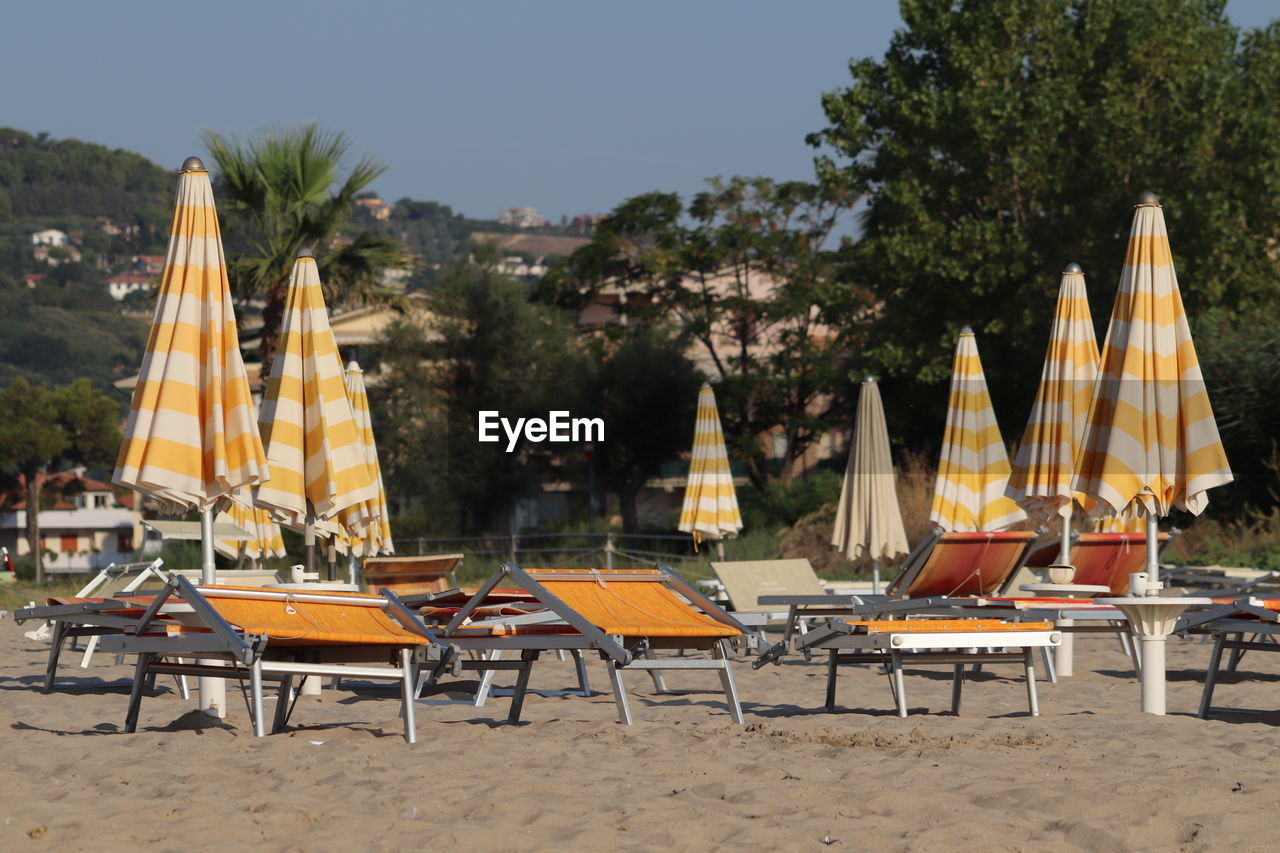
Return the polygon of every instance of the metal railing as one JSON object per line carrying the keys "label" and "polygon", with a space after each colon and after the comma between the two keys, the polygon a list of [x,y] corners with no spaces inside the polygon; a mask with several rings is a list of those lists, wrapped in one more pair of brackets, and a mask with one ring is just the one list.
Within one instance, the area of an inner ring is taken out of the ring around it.
{"label": "metal railing", "polygon": [[[678,563],[704,558],[705,552],[697,554],[691,537],[686,534],[628,534],[609,532],[605,533],[523,533],[493,537],[438,537],[394,540],[396,553],[401,555],[437,553],[442,551],[459,550],[476,557],[515,562],[523,565],[552,558],[555,563],[586,563],[596,559],[603,562],[603,568],[612,569],[616,559],[645,563],[662,562]],[[663,547],[664,543],[679,543],[679,547]]]}

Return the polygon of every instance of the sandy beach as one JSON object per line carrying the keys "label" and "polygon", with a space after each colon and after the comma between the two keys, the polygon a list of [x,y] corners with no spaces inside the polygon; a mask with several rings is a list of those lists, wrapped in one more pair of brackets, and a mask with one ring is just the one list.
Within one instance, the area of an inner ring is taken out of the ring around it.
{"label": "sandy beach", "polygon": [[[300,701],[289,731],[256,741],[241,704],[222,727],[196,725],[169,678],[144,702],[138,734],[121,734],[130,670],[100,654],[86,671],[70,656],[56,693],[39,692],[46,649],[8,620],[0,623],[0,848],[8,850],[341,850],[468,846],[477,849],[811,849],[1176,850],[1263,849],[1280,798],[1272,764],[1279,741],[1276,685],[1280,660],[1254,653],[1220,689],[1215,702],[1264,713],[1235,712],[1207,722],[1193,717],[1209,647],[1196,639],[1170,642],[1168,718],[1140,714],[1138,685],[1115,641],[1096,636],[1078,641],[1076,677],[1040,686],[1041,718],[1025,717],[1025,693],[1016,668],[999,667],[968,682],[961,716],[949,714],[950,680],[946,670],[920,671],[908,675],[909,719],[893,717],[886,679],[865,668],[848,668],[840,681],[841,712],[822,714],[823,667],[798,658],[754,672],[744,660],[736,670],[748,725],[732,725],[709,673],[675,673],[668,682],[678,695],[654,696],[648,678],[630,677],[635,727],[618,725],[611,695],[564,695],[573,682],[571,665],[548,661],[535,669],[523,725],[501,725],[509,700],[500,694],[479,710],[462,701],[467,681],[420,702],[418,745],[404,743],[391,688],[358,685]],[[595,688],[608,686],[601,663],[591,664]]]}

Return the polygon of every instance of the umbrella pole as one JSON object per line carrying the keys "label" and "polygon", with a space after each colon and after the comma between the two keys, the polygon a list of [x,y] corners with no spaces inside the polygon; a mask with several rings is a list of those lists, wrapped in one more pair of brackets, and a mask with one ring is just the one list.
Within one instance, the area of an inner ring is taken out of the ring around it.
{"label": "umbrella pole", "polygon": [[1056,562],[1059,565],[1068,565],[1070,562],[1070,553],[1071,525],[1074,507],[1074,502],[1069,502],[1065,508],[1066,512],[1062,517],[1061,540],[1059,554]]}
{"label": "umbrella pole", "polygon": [[314,513],[308,500],[306,518],[304,523],[305,563],[305,571],[313,574],[316,570],[315,563],[316,559],[315,550],[316,531]]}
{"label": "umbrella pole", "polygon": [[[201,511],[201,567],[203,584],[216,584],[216,569],[214,557],[213,521],[214,511],[211,505]],[[225,716],[225,681],[219,678],[198,678],[199,707],[201,711],[217,718]],[[216,664],[218,662],[202,661],[202,663]]]}
{"label": "umbrella pole", "polygon": [[871,561],[872,571],[872,594],[879,594],[880,586],[880,565],[878,559],[874,559]]}
{"label": "umbrella pole", "polygon": [[1148,578],[1148,595],[1157,595],[1159,590],[1158,545],[1158,518],[1152,513],[1148,513],[1146,520],[1146,537],[1147,551],[1146,570]]}
{"label": "umbrella pole", "polygon": [[327,580],[332,582],[336,580],[336,555],[335,537],[331,536],[327,541],[326,555],[327,557]]}

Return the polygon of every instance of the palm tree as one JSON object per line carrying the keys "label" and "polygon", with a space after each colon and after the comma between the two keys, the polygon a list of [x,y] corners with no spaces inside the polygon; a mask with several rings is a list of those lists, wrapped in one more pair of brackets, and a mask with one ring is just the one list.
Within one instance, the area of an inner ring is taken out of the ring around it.
{"label": "palm tree", "polygon": [[264,129],[244,143],[209,130],[201,135],[217,166],[220,209],[223,214],[229,252],[244,249],[228,258],[228,271],[233,291],[240,299],[265,296],[261,352],[265,377],[276,347],[290,270],[299,247],[313,246],[330,302],[375,299],[374,285],[381,269],[401,264],[403,254],[397,242],[365,231],[343,245],[330,249],[331,240],[354,212],[356,196],[386,169],[365,156],[343,178],[340,172],[351,143],[342,133],[321,130],[314,125]]}

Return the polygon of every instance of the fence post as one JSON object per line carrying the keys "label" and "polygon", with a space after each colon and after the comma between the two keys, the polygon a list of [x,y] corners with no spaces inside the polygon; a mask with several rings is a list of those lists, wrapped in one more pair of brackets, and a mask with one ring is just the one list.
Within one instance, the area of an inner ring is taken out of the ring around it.
{"label": "fence post", "polygon": [[425,540],[421,538],[417,539],[418,554],[419,556],[424,555],[425,551]]}
{"label": "fence post", "polygon": [[613,557],[615,549],[614,533],[610,531],[606,535],[606,541],[604,549],[605,553],[605,568],[610,571],[613,567]]}
{"label": "fence post", "polygon": [[510,562],[517,563],[516,554],[517,556],[518,538],[517,533],[512,533],[510,537]]}

